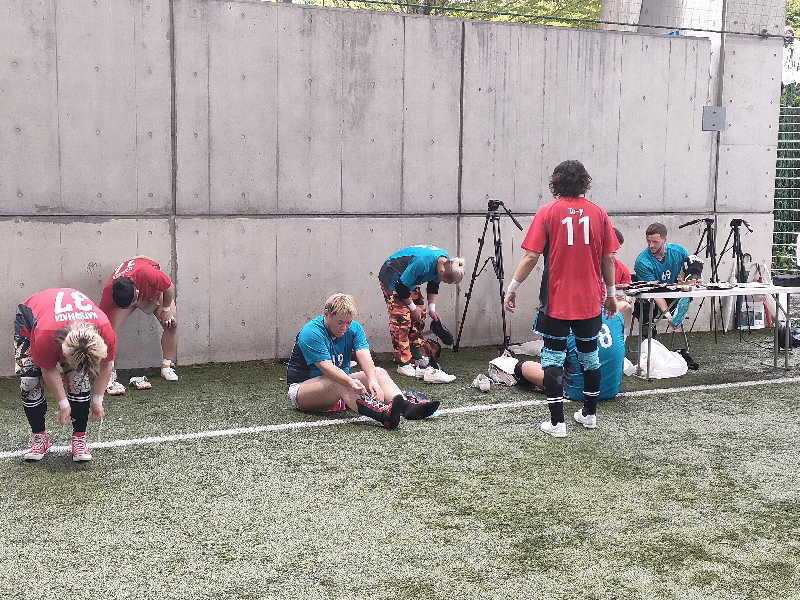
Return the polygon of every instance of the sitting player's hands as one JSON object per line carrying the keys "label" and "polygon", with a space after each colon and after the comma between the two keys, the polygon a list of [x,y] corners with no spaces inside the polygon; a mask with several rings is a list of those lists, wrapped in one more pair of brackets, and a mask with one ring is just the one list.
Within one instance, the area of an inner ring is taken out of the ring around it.
{"label": "sitting player's hands", "polygon": [[378,383],[375,379],[369,379],[368,382],[368,390],[370,394],[381,402],[384,402],[384,394],[382,389]]}
{"label": "sitting player's hands", "polygon": [[90,419],[93,421],[99,421],[103,420],[104,416],[104,409],[103,405],[98,403],[92,402],[90,409]]}
{"label": "sitting player's hands", "polygon": [[604,301],[604,305],[606,316],[611,319],[617,312],[617,305],[615,297],[609,296]]}
{"label": "sitting player's hands", "polygon": [[516,305],[516,292],[506,292],[504,301],[505,309],[509,312],[514,312]]}
{"label": "sitting player's hands", "polygon": [[58,423],[63,426],[69,424],[71,419],[71,408],[69,404],[59,409],[58,418]]}
{"label": "sitting player's hands", "polygon": [[353,391],[357,394],[363,394],[366,390],[365,386],[357,379],[350,377],[350,386]]}

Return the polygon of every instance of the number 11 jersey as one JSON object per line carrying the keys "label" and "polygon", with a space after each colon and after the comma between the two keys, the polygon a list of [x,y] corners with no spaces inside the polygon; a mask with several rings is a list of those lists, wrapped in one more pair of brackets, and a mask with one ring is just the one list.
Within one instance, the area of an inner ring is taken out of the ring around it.
{"label": "number 11 jersey", "polygon": [[599,282],[602,278],[601,271],[601,258],[620,248],[609,217],[602,208],[583,197],[573,198],[560,197],[538,209],[522,244],[521,248],[541,254],[544,261],[544,269],[540,290],[540,308],[550,317],[563,320],[581,320],[595,317],[600,313],[602,300],[599,296]]}

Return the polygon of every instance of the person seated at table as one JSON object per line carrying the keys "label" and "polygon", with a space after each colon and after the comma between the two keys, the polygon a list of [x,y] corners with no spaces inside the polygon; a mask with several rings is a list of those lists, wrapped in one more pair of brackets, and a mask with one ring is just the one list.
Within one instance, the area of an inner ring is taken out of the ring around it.
{"label": "person seated at table", "polygon": [[[638,281],[658,281],[665,284],[671,284],[677,282],[685,261],[689,258],[689,253],[681,245],[667,242],[667,229],[664,224],[656,222],[648,226],[646,230],[647,248],[640,253],[635,261],[634,270]],[[667,300],[659,297],[654,302],[662,317],[668,320],[667,332],[675,331],[681,324],[689,308],[690,298],[684,298]],[[646,327],[649,323],[649,312],[646,308],[642,312],[642,329],[646,332]]]}

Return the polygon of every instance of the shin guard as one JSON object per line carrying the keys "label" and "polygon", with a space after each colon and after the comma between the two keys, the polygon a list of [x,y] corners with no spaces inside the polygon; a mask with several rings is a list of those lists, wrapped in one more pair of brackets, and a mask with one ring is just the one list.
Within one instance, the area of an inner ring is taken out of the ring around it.
{"label": "shin guard", "polygon": [[548,407],[550,412],[551,424],[554,425],[564,422],[563,397],[563,386],[562,381],[563,371],[563,367],[549,366],[544,369],[544,388],[548,403]]}
{"label": "shin guard", "polygon": [[364,393],[357,398],[356,402],[359,414],[367,416],[380,422],[388,429],[395,429],[399,426],[400,417],[404,411],[406,404],[405,398],[395,399],[388,405],[379,401],[368,393]]}

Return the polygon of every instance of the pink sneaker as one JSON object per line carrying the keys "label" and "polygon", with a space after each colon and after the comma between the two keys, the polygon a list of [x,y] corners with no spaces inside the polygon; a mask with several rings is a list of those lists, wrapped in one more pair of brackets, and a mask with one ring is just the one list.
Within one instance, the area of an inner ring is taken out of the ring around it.
{"label": "pink sneaker", "polygon": [[24,460],[30,460],[37,461],[41,460],[51,445],[47,431],[36,433],[34,433],[31,443],[31,448],[24,456]]}
{"label": "pink sneaker", "polygon": [[92,456],[88,450],[85,431],[81,433],[74,433],[72,437],[72,453],[74,462],[79,462],[92,460]]}

